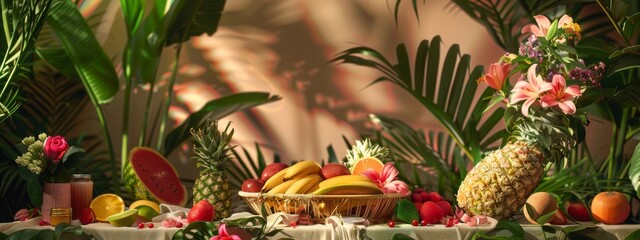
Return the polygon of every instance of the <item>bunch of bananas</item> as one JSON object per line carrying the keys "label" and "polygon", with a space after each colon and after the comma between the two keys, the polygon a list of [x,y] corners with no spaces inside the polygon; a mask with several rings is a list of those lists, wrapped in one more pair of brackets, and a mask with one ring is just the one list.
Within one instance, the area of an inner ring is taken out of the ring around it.
{"label": "bunch of bananas", "polygon": [[321,176],[321,167],[317,162],[310,160],[304,160],[280,171],[267,180],[262,188],[261,192],[271,194],[306,194],[329,195],[352,194],[380,194],[382,193],[378,186],[366,176],[360,175],[342,175],[323,180]]}

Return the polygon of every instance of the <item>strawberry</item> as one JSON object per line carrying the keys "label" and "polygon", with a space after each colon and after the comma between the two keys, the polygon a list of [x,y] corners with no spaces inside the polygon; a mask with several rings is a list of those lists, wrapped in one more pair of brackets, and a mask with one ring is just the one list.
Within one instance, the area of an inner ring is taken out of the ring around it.
{"label": "strawberry", "polygon": [[411,201],[414,202],[418,202],[422,203],[422,201],[423,203],[422,198],[420,193],[413,193],[411,196]]}
{"label": "strawberry", "polygon": [[423,203],[421,208],[420,211],[420,215],[421,219],[426,220],[427,223],[432,224],[440,223],[440,222],[443,217],[443,213],[442,208],[435,203],[431,201],[426,201],[428,202]]}
{"label": "strawberry", "polygon": [[437,192],[430,192],[429,195],[429,200],[434,202],[438,202],[443,200],[442,196]]}
{"label": "strawberry", "polygon": [[82,209],[81,215],[80,215],[79,219],[82,225],[84,225],[96,222],[95,215],[94,211],[89,207],[85,207],[87,208]]}
{"label": "strawberry", "polygon": [[428,192],[420,192],[422,202],[424,203],[424,202],[432,200],[430,198],[430,196]]}
{"label": "strawberry", "polygon": [[206,200],[203,199],[192,207],[187,216],[187,220],[189,223],[199,221],[205,221],[209,222],[213,220],[215,215],[215,211],[213,206]]}
{"label": "strawberry", "polygon": [[449,202],[445,201],[437,201],[439,202],[434,202],[442,209],[443,215],[444,216],[448,216],[450,214],[451,210],[451,204]]}

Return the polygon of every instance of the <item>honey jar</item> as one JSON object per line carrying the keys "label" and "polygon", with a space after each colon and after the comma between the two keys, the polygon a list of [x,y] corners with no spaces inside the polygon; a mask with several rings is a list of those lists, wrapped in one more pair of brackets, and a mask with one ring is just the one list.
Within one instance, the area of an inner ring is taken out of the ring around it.
{"label": "honey jar", "polygon": [[50,222],[51,226],[55,227],[57,225],[61,223],[65,223],[70,224],[72,216],[72,208],[52,208],[50,211]]}

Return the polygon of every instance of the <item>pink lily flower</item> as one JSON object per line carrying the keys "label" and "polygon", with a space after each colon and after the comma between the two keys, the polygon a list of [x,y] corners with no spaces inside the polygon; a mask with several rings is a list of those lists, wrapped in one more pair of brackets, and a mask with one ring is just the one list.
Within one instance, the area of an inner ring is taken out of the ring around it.
{"label": "pink lily flower", "polygon": [[[538,15],[534,16],[535,21],[536,19],[537,26],[533,24],[529,24],[524,26],[521,31],[523,34],[530,32],[538,37],[544,37],[547,35],[549,28],[551,24],[550,20],[544,15]],[[558,23],[558,27],[561,28],[562,26],[569,25],[573,26],[573,19],[566,14],[561,17]]]}
{"label": "pink lily flower", "polygon": [[561,109],[563,113],[571,115],[576,112],[576,107],[573,101],[573,99],[582,95],[578,86],[574,85],[567,87],[565,79],[561,75],[555,74],[552,79],[552,89],[540,99],[542,107],[548,107],[557,106]]}
{"label": "pink lily flower", "polygon": [[402,181],[397,179],[399,172],[394,166],[393,162],[387,162],[384,166],[380,174],[376,171],[372,169],[369,169],[361,173],[376,183],[383,193],[400,193],[405,196],[409,195],[411,193],[407,184]]}
{"label": "pink lily flower", "polygon": [[216,236],[211,237],[210,240],[241,240],[241,238],[239,236],[235,235],[229,235],[226,228],[226,224],[220,224],[219,228],[218,229],[218,235]]}
{"label": "pink lily flower", "polygon": [[489,66],[488,73],[481,77],[477,82],[485,82],[492,88],[496,90],[501,91],[507,75],[509,74],[510,68],[510,63],[494,63]]}
{"label": "pink lily flower", "polygon": [[536,70],[537,64],[533,64],[528,70],[527,75],[527,81],[518,81],[511,92],[512,94],[510,99],[510,103],[514,104],[519,102],[525,100],[525,101],[521,109],[521,111],[524,116],[528,116],[528,112],[531,105],[539,98],[542,93],[551,89],[553,86],[549,83],[544,81],[540,76],[536,74]]}

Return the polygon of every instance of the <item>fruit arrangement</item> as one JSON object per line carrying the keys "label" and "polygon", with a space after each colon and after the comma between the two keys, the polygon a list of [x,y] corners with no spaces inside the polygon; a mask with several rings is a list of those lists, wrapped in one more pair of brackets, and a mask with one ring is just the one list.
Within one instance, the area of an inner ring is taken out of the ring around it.
{"label": "fruit arrangement", "polygon": [[597,194],[591,201],[589,207],[582,202],[568,201],[564,203],[564,212],[561,206],[552,194],[545,192],[536,192],[529,197],[523,207],[523,212],[526,219],[533,224],[542,224],[547,223],[558,225],[562,225],[570,223],[570,221],[585,222],[597,222],[605,224],[620,224],[625,222],[630,214],[631,209],[629,199],[622,192],[606,191]]}
{"label": "fruit arrangement", "polygon": [[[390,206],[383,209],[371,209],[381,205],[380,201],[396,201],[401,198],[408,196],[410,192],[408,186],[403,182],[397,179],[398,171],[392,163],[384,163],[388,150],[372,143],[368,139],[363,141],[356,141],[356,145],[349,151],[345,163],[328,163],[322,166],[318,162],[311,160],[300,161],[290,166],[283,163],[272,163],[265,168],[260,175],[260,179],[248,179],[243,182],[241,195],[257,213],[260,209],[257,202],[258,198],[266,199],[269,213],[281,211],[289,213],[309,212],[313,217],[320,218],[326,217],[336,214],[357,216],[366,209],[373,213],[381,212],[375,215],[390,214],[396,202],[384,206]],[[345,197],[350,199],[344,202]]]}
{"label": "fruit arrangement", "polygon": [[147,200],[138,200],[129,205],[128,209],[126,211],[124,201],[118,195],[107,193],[98,196],[92,200],[90,207],[83,210],[79,220],[84,225],[96,222],[108,222],[112,225],[118,227],[128,227],[138,223],[150,222],[155,217],[159,215],[160,209],[158,203]]}

